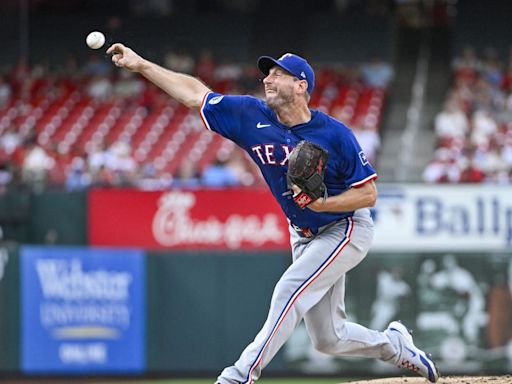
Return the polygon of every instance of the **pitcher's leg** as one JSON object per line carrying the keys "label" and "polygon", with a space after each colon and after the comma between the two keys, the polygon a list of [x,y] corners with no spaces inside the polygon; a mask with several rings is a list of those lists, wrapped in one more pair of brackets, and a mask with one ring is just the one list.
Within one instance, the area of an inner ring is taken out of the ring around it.
{"label": "pitcher's leg", "polygon": [[[250,383],[259,377],[262,369],[267,365],[289,337],[306,312],[319,301],[343,273],[343,269],[350,269],[361,260],[355,260],[355,255],[350,254],[346,255],[344,250],[349,244],[353,226],[351,220],[347,220],[345,224],[337,228],[333,229],[331,233],[319,235],[315,241],[304,246],[308,248],[288,269],[277,284],[272,299],[268,317],[264,326],[255,339],[244,351],[237,362],[232,366],[225,369],[218,378],[218,382],[223,384],[240,382],[245,383]],[[317,241],[321,235],[324,241]]]}
{"label": "pitcher's leg", "polygon": [[355,323],[346,320],[344,301],[345,285],[345,276],[342,276],[338,281],[325,295],[320,301],[305,314],[304,319],[308,332],[316,349],[324,353],[340,356],[364,357],[375,358],[385,361],[395,360],[399,351],[385,333],[372,330]]}

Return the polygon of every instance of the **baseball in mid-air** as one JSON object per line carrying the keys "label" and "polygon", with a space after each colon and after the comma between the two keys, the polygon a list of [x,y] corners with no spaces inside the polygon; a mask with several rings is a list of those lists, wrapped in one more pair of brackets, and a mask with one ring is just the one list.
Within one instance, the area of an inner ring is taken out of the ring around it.
{"label": "baseball in mid-air", "polygon": [[105,37],[103,33],[98,31],[94,31],[90,33],[89,33],[86,38],[86,43],[90,48],[94,49],[98,49],[102,47],[104,45],[105,41]]}

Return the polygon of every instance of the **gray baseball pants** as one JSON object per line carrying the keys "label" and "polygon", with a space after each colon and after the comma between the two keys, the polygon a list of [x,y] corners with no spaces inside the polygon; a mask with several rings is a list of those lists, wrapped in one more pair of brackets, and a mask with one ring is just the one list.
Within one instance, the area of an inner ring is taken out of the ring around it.
{"label": "gray baseball pants", "polygon": [[322,352],[337,356],[366,357],[379,359],[385,361],[393,361],[399,352],[399,347],[394,345],[385,333],[368,329],[358,324],[347,321],[344,302],[346,273],[360,263],[366,255],[373,239],[374,228],[368,209],[357,210],[354,217],[324,226],[314,238],[301,237],[297,231],[290,226],[290,233],[293,262],[277,283],[274,290],[267,319],[254,340],[248,345],[234,365],[224,369],[216,381],[222,384],[251,383],[259,378],[262,370],[271,360],[286,341],[303,318],[308,332],[315,348]]}

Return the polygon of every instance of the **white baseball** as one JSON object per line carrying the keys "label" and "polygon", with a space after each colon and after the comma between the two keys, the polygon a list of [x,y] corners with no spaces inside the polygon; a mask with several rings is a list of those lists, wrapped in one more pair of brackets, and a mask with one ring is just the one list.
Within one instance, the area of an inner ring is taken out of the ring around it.
{"label": "white baseball", "polygon": [[101,48],[104,44],[105,42],[105,38],[104,34],[98,31],[94,31],[90,33],[89,33],[86,38],[86,43],[89,47],[93,49],[97,49]]}

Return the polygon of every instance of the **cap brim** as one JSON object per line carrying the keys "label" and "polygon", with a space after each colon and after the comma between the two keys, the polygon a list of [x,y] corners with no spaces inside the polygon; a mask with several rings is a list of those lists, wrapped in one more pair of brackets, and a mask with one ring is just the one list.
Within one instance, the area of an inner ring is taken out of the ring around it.
{"label": "cap brim", "polygon": [[264,75],[268,75],[271,68],[276,65],[282,68],[284,68],[278,62],[278,61],[273,58],[269,56],[261,56],[258,60],[257,65],[259,69]]}

